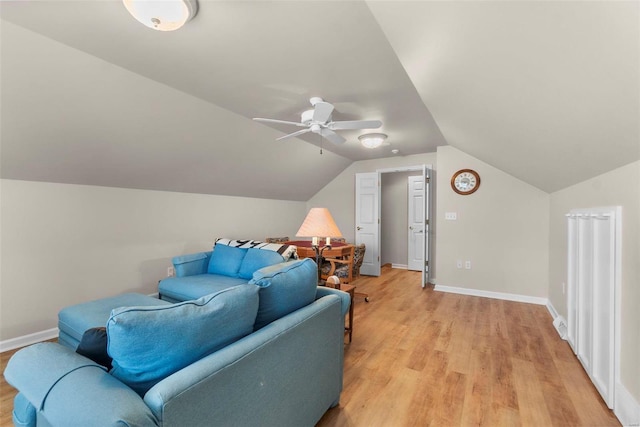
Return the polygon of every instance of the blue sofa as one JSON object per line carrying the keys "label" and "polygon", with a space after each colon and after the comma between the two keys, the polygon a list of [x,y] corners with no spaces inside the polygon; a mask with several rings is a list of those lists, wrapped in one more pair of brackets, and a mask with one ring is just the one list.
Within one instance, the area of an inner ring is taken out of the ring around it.
{"label": "blue sofa", "polygon": [[196,299],[208,294],[241,284],[246,284],[251,280],[254,272],[264,267],[295,259],[297,258],[296,247],[291,245],[273,244],[250,240],[232,240],[224,238],[218,238],[212,251],[177,256],[172,259],[175,271],[175,277],[166,278],[160,281],[158,287],[160,298],[165,301],[176,302]]}
{"label": "blue sofa", "polygon": [[120,307],[112,310],[106,326],[109,353],[113,358],[113,367],[110,371],[66,346],[55,343],[40,343],[18,351],[10,360],[4,373],[6,380],[19,391],[14,401],[13,421],[16,426],[93,426],[313,426],[329,408],[338,404],[342,387],[343,361],[344,318],[350,303],[348,293],[316,286],[316,264],[308,259],[265,267],[254,273],[251,283],[232,287],[196,300],[155,306]]}

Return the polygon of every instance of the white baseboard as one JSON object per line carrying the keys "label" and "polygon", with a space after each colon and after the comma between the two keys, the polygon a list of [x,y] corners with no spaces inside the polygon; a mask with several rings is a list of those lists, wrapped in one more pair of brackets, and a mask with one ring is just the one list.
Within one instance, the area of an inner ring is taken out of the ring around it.
{"label": "white baseboard", "polygon": [[614,413],[623,426],[640,426],[640,404],[621,383],[617,382],[615,385],[616,389],[615,394]]}
{"label": "white baseboard", "polygon": [[548,298],[535,297],[523,295],[488,291],[457,287],[445,286],[436,284],[434,290],[444,292],[460,294],[474,296],[511,301],[528,303],[540,305],[548,305]]}
{"label": "white baseboard", "polygon": [[408,269],[408,265],[404,264],[398,264],[392,263],[391,266],[392,268],[397,269],[402,269],[406,270]]}
{"label": "white baseboard", "polygon": [[554,321],[558,316],[558,312],[550,301],[548,301],[546,305],[547,308],[553,319]]}
{"label": "white baseboard", "polygon": [[0,341],[0,352],[3,352],[26,346],[58,337],[59,332],[58,328],[54,328],[7,340]]}

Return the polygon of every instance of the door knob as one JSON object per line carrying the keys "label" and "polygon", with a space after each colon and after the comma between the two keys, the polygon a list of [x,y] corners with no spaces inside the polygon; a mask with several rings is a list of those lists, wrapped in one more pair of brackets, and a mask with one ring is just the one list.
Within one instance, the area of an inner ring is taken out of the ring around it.
{"label": "door knob", "polygon": [[362,227],[358,226],[357,225],[357,229],[358,231],[362,229]]}

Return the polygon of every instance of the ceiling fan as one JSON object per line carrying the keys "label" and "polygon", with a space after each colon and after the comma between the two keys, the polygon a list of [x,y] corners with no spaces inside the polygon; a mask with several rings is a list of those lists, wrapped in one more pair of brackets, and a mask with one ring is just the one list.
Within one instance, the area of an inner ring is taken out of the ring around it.
{"label": "ceiling fan", "polygon": [[334,106],[318,97],[311,97],[310,102],[314,108],[303,112],[301,116],[301,122],[294,122],[281,120],[262,118],[254,118],[253,120],[261,122],[270,123],[286,124],[300,127],[304,127],[304,129],[291,133],[276,139],[280,140],[291,137],[298,136],[310,132],[318,134],[335,144],[342,144],[347,140],[335,132],[335,130],[365,129],[375,129],[381,126],[382,122],[378,120],[332,121],[332,114],[334,110]]}

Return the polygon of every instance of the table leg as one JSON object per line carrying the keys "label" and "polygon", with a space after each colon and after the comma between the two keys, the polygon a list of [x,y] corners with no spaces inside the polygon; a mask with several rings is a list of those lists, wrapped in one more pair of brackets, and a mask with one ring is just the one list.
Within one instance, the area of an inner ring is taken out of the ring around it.
{"label": "table leg", "polygon": [[348,330],[349,338],[349,342],[350,344],[352,340],[353,326],[353,322],[354,304],[355,290],[355,286],[352,286],[349,290],[348,292],[350,296],[351,300],[350,306],[349,309],[349,326],[347,330]]}

